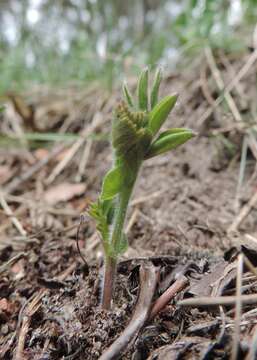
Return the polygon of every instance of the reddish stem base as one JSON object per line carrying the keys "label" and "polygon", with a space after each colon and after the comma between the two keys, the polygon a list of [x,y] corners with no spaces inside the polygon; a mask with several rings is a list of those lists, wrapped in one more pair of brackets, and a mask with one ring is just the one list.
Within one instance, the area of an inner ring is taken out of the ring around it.
{"label": "reddish stem base", "polygon": [[114,286],[115,277],[116,273],[116,265],[117,263],[115,259],[110,258],[106,258],[105,261],[104,275],[103,284],[103,290],[102,297],[101,301],[102,309],[109,310],[110,310]]}

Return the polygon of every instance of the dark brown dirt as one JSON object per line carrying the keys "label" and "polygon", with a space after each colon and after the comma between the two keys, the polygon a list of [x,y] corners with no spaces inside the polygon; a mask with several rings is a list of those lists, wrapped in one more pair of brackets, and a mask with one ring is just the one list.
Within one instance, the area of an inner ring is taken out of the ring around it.
{"label": "dark brown dirt", "polygon": [[[39,291],[44,291],[39,303],[39,308],[30,317],[30,324],[26,334],[23,355],[23,359],[97,359],[105,348],[120,334],[130,319],[137,299],[138,287],[138,266],[128,267],[118,276],[113,311],[106,312],[99,309],[100,287],[99,275],[102,256],[100,243],[94,235],[94,224],[87,219],[81,227],[79,244],[85,257],[89,263],[89,272],[77,252],[75,241],[79,215],[85,211],[88,202],[95,199],[100,188],[102,176],[111,164],[111,154],[107,141],[93,142],[88,163],[82,181],[87,187],[84,193],[66,202],[60,202],[50,206],[44,203],[44,192],[54,185],[68,181],[75,184],[82,152],[78,152],[53,183],[48,185],[45,180],[59,161],[56,157],[7,195],[6,200],[28,234],[25,238],[19,235],[4,211],[0,212],[0,264],[5,264],[15,255],[24,252],[24,256],[17,262],[8,266],[1,275],[0,286],[0,345],[5,359],[12,359],[17,350],[26,306]],[[130,247],[123,259],[161,255],[174,256],[173,266],[162,263],[162,278],[178,267],[191,261],[199,265],[203,260],[208,264],[204,272],[223,258],[224,252],[230,248],[233,240],[226,232],[237,214],[236,201],[242,133],[234,129],[226,132],[221,136],[212,136],[213,131],[234,124],[226,108],[221,106],[201,127],[197,121],[203,111],[209,106],[202,92],[199,82],[200,69],[198,65],[193,69],[167,79],[165,93],[175,90],[181,93],[180,101],[168,125],[191,127],[200,133],[198,137],[172,153],[146,162],[136,187],[128,218],[136,216],[128,234]],[[137,340],[121,358],[138,360],[147,358],[153,351],[165,345],[176,346],[175,339],[180,339],[183,344],[180,349],[182,358],[227,358],[231,350],[231,325],[220,341],[217,340],[222,329],[217,319],[219,311],[195,310],[176,308],[176,302],[167,307],[163,313],[145,327]],[[8,167],[12,174],[8,180],[2,182],[3,190],[7,189],[14,177],[25,172],[36,160],[29,157],[26,151],[1,151],[4,156],[0,165]],[[98,109],[108,121],[117,98],[106,99],[103,95],[102,104],[87,100],[89,109],[84,118],[79,115],[69,129],[78,132],[86,126]],[[256,177],[251,177],[256,162],[249,151],[247,162],[244,185],[240,193],[239,204],[240,208],[250,198],[256,187]],[[253,209],[239,227],[240,232],[254,235],[257,231],[257,209]],[[241,348],[242,356],[246,354],[254,325],[246,323],[244,331],[245,347]],[[246,90],[249,109],[253,98],[253,84]],[[109,122],[101,127],[101,133],[109,130]],[[151,359],[180,358],[157,355]],[[215,88],[210,80],[210,92],[215,95]],[[239,68],[243,60],[237,60],[234,66]],[[233,144],[233,150],[228,146],[224,139]],[[170,353],[178,350],[174,347],[169,349]],[[184,296],[181,292],[175,301]],[[215,349],[209,346],[215,343]],[[36,152],[31,149],[34,157]]]}

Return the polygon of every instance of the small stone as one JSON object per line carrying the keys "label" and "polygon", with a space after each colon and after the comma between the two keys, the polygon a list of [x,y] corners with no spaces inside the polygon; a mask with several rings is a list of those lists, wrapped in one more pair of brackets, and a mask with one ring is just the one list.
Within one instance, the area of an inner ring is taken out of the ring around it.
{"label": "small stone", "polygon": [[1,334],[3,335],[7,335],[9,332],[9,328],[7,324],[5,324],[1,326]]}

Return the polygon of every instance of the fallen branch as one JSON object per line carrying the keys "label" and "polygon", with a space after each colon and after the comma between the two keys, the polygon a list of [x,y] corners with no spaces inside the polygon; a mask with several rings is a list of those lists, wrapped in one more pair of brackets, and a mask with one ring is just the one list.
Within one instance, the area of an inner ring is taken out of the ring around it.
{"label": "fallen branch", "polygon": [[144,325],[148,317],[151,304],[152,300],[155,290],[158,278],[159,270],[153,265],[148,263],[141,266],[140,271],[140,292],[137,304],[135,310],[134,314],[131,319],[128,325],[123,332],[105,352],[101,356],[98,360],[109,360],[113,359],[124,350],[131,341],[136,337],[140,330]]}

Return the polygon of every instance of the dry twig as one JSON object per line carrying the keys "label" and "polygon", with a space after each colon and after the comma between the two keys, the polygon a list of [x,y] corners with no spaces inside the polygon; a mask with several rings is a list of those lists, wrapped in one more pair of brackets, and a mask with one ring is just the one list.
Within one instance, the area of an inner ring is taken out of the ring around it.
{"label": "dry twig", "polygon": [[16,262],[25,257],[27,257],[27,253],[23,252],[21,252],[16,255],[0,266],[0,275],[4,274],[11,266],[13,266]]}
{"label": "dry twig", "polygon": [[[219,53],[219,57],[228,74],[229,74],[230,80],[230,81],[236,77],[237,75],[237,73],[231,63],[230,60],[227,55],[226,55],[224,50],[220,50]],[[244,91],[242,84],[238,83],[235,86],[235,90],[242,100],[247,98],[247,96]]]}
{"label": "dry twig", "polygon": [[7,216],[9,216],[11,220],[11,221],[16,228],[20,234],[22,236],[26,236],[27,234],[19,220],[14,216],[13,212],[7,203],[4,197],[3,193],[0,192],[0,203]]}
{"label": "dry twig", "polygon": [[[205,50],[205,55],[210,68],[212,72],[213,76],[220,91],[222,91],[223,90],[225,86],[219,70],[216,64],[212,51],[210,47],[206,47]],[[236,121],[240,121],[242,120],[241,115],[230,93],[228,92],[224,94],[224,98],[226,101]]]}
{"label": "dry twig", "polygon": [[96,130],[99,125],[103,123],[103,118],[101,113],[97,112],[89,126],[83,130],[81,134],[81,138],[76,141],[70,148],[66,155],[61,162],[60,161],[46,180],[46,184],[48,185],[52,183],[55,179],[64,169],[72,159],[80,148],[83,145],[87,138],[89,136]]}
{"label": "dry twig", "polygon": [[[26,335],[28,331],[31,318],[39,308],[41,305],[40,301],[49,291],[45,289],[41,289],[38,293],[32,295],[32,297],[25,302],[20,311],[20,312],[17,324],[16,329],[13,335],[5,346],[3,346],[1,355],[4,357],[7,352],[13,344],[17,334],[19,334],[17,347],[16,347],[14,356],[14,360],[24,360],[23,353],[25,342]],[[76,267],[76,263],[72,263],[64,272],[57,276],[57,280],[62,281],[73,272]]]}
{"label": "dry twig", "polygon": [[212,106],[215,100],[214,99],[212,96],[211,92],[208,85],[207,76],[207,66],[202,66],[200,70],[200,84],[202,92],[208,103]]}
{"label": "dry twig", "polygon": [[188,280],[183,274],[156,300],[155,304],[154,304],[149,317],[149,320],[152,320],[174,297],[188,285]]}
{"label": "dry twig", "polygon": [[136,221],[140,212],[138,212],[140,211],[136,208],[133,212],[129,220],[125,230],[125,234],[129,233],[130,229],[132,228]]}
{"label": "dry twig", "polygon": [[37,312],[41,305],[41,300],[45,293],[45,290],[40,290],[36,295],[35,297],[33,294],[33,297],[26,307],[26,312],[24,308],[23,311],[21,323],[21,327],[19,333],[18,341],[14,357],[14,360],[20,360],[24,359],[23,353],[25,344],[25,339],[28,332],[32,316]]}
{"label": "dry twig", "polygon": [[255,193],[248,202],[240,211],[236,218],[235,218],[233,222],[230,226],[227,231],[229,233],[237,230],[238,227],[247,216],[250,212],[257,202],[257,190]]}
{"label": "dry twig", "polygon": [[221,94],[215,101],[212,106],[207,109],[202,115],[199,120],[198,123],[199,126],[202,126],[203,124],[220,104],[223,100],[225,95],[230,93],[230,92],[238,83],[247,73],[252,66],[253,66],[257,59],[257,49],[255,49],[246,62],[237,74],[229,84],[222,89],[222,93]]}
{"label": "dry twig", "polygon": [[167,189],[166,188],[154,192],[148,195],[142,196],[135,199],[131,201],[130,206],[134,206],[139,204],[147,202],[155,198],[157,198],[161,195],[167,191]]}
{"label": "dry twig", "polygon": [[243,254],[239,254],[238,259],[237,270],[236,291],[236,307],[235,312],[234,331],[234,335],[232,349],[231,360],[236,360],[238,356],[238,352],[240,341],[240,329],[242,310],[241,294],[242,290],[242,284],[243,264]]}
{"label": "dry twig", "polygon": [[[41,300],[46,294],[48,290],[41,289],[38,293],[34,294],[30,300],[24,305],[26,305],[22,310],[18,320],[17,329],[20,326],[18,341],[14,357],[14,360],[23,360],[24,358],[23,354],[25,343],[26,336],[28,332],[32,316],[37,312],[41,305]],[[72,265],[57,277],[60,282],[63,280],[75,270],[76,264],[70,264]]]}
{"label": "dry twig", "polygon": [[82,155],[79,165],[78,172],[76,180],[78,182],[80,182],[85,172],[86,167],[89,159],[90,153],[92,147],[93,141],[92,139],[88,139],[86,142],[83,154]]}
{"label": "dry twig", "polygon": [[[236,304],[237,297],[235,296],[223,296],[211,297],[205,296],[207,297],[202,297],[186,299],[182,300],[178,302],[178,305],[183,306],[200,307],[205,306],[234,305]],[[257,294],[252,294],[250,295],[242,295],[241,297],[242,305],[248,305],[257,304]]]}
{"label": "dry twig", "polygon": [[[209,65],[212,72],[213,76],[220,91],[222,91],[225,87],[222,77],[218,68],[215,61],[212,51],[210,47],[205,48],[205,54]],[[242,126],[243,122],[243,119],[234,100],[229,91],[228,91],[224,93],[224,98],[226,101],[236,122]],[[256,159],[257,159],[257,146],[256,141],[251,131],[249,130],[245,130],[248,134],[249,140],[249,148],[250,146],[252,152]]]}
{"label": "dry twig", "polygon": [[61,146],[57,146],[59,147],[54,148],[47,156],[30,167],[29,168],[26,172],[15,178],[6,186],[5,191],[9,193],[10,193],[17,189],[22,183],[26,181],[30,178],[43,167],[48,164],[50,160],[60,153],[63,149],[63,147]]}

